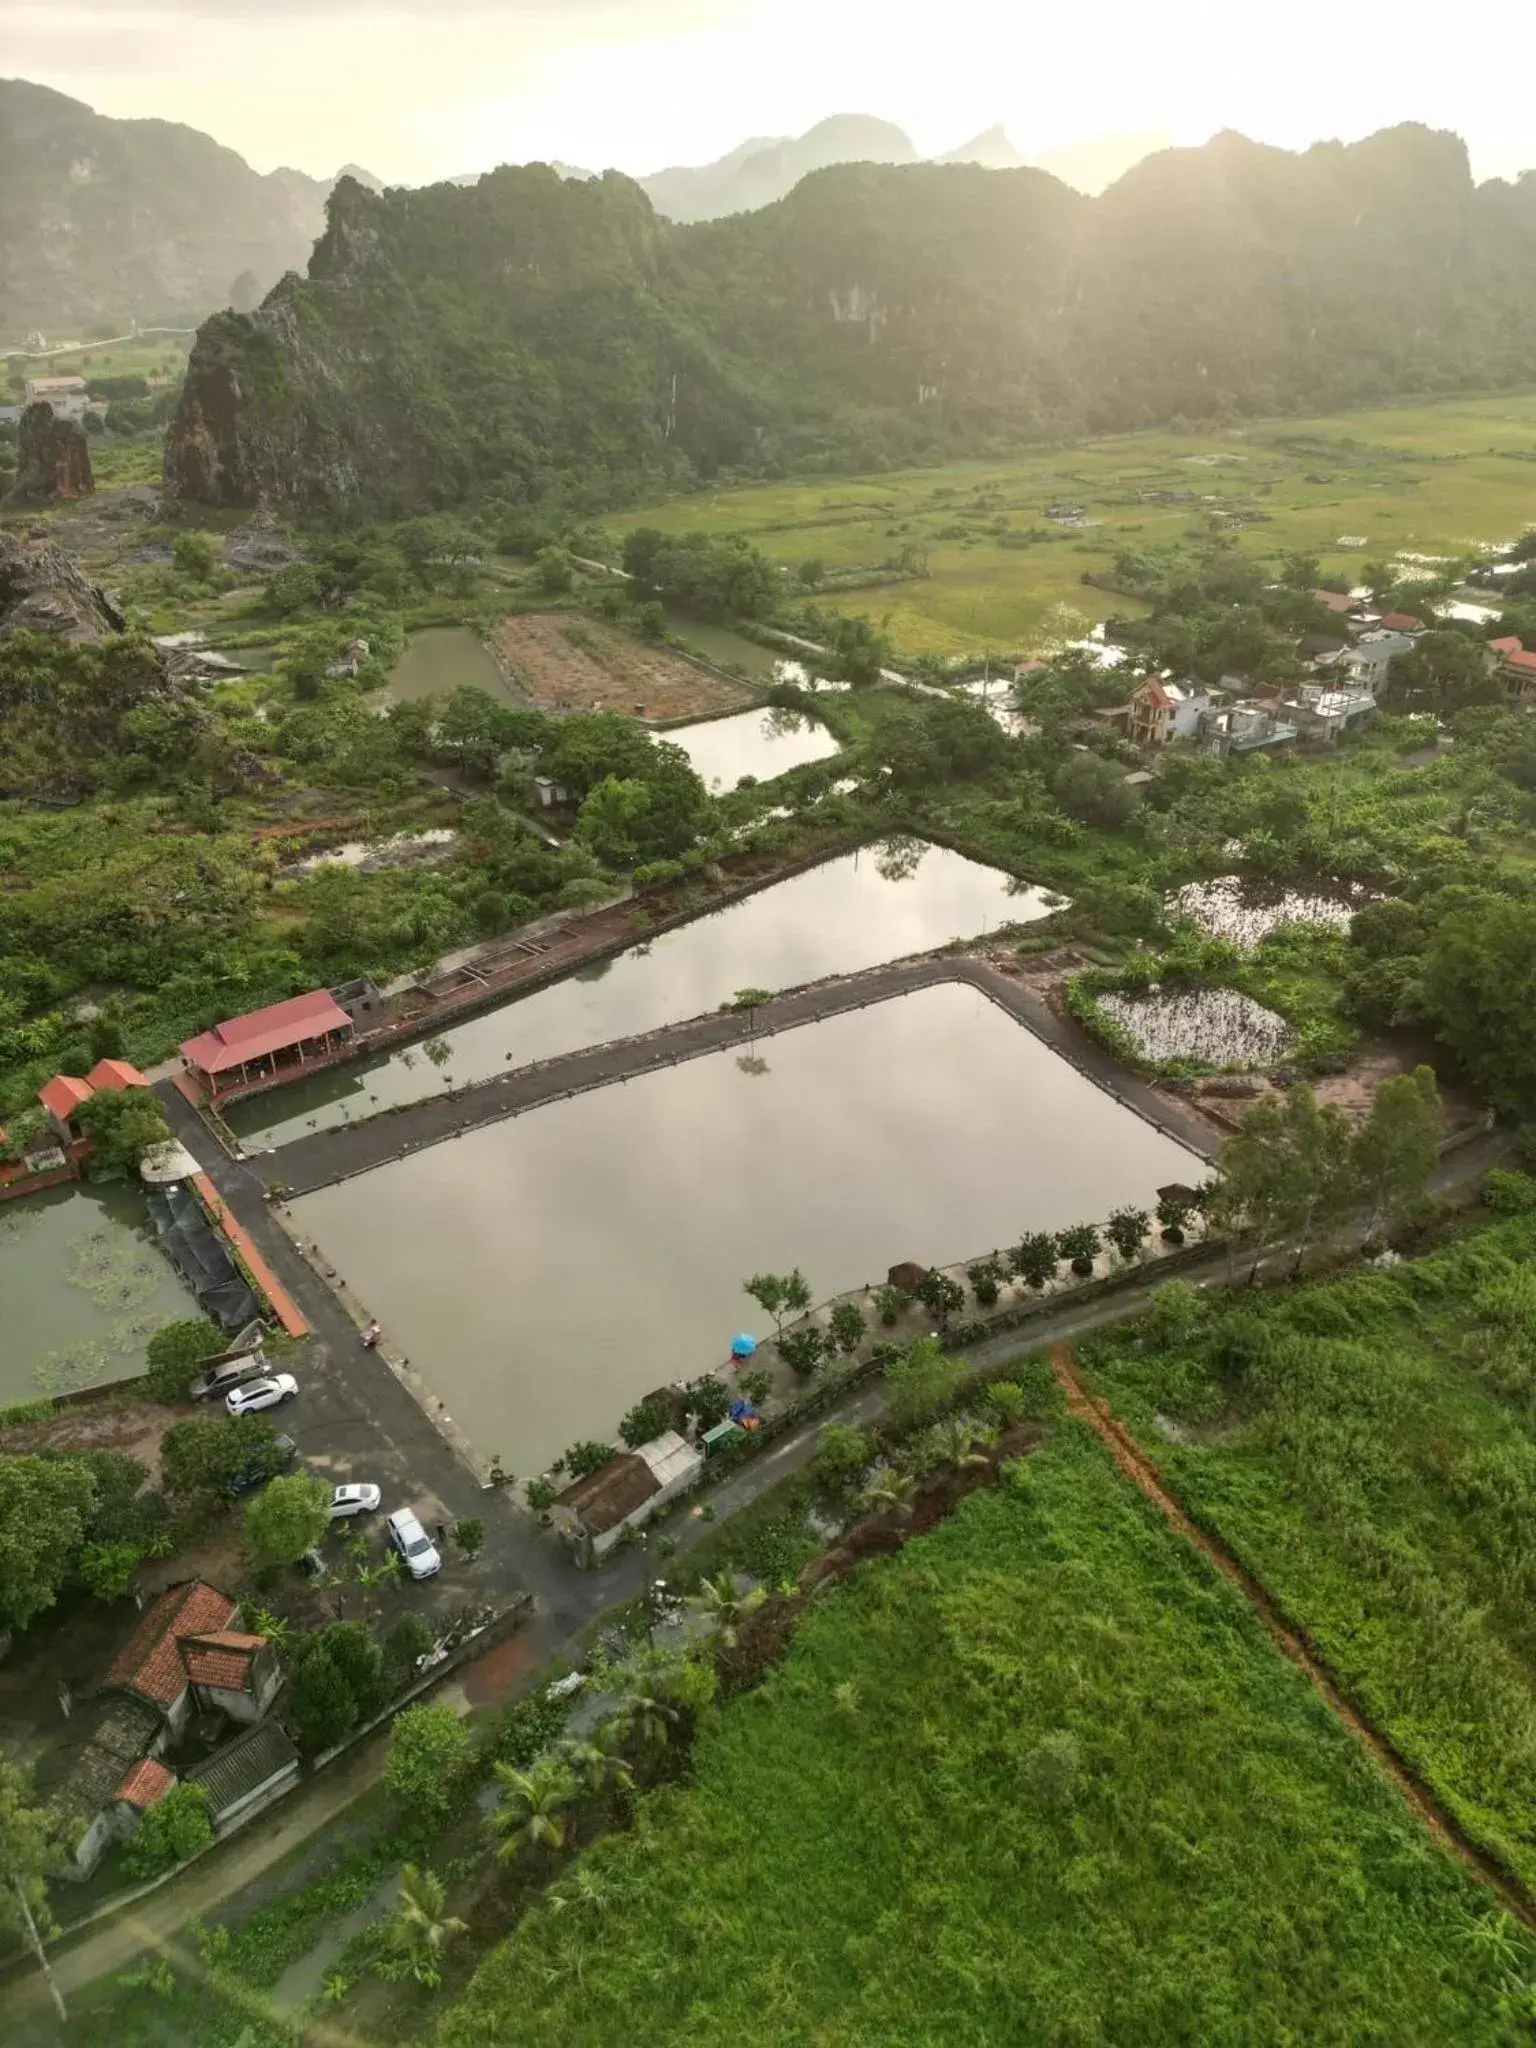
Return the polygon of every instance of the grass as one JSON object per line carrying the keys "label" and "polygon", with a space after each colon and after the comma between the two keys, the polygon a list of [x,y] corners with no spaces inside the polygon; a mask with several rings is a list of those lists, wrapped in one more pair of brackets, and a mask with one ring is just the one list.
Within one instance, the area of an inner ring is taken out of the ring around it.
{"label": "grass", "polygon": [[[1471,1834],[1523,1881],[1536,1888],[1536,1822],[1528,1792],[1536,1767],[1536,1634],[1529,1605],[1536,1573],[1536,1296],[1530,1277],[1536,1220],[1519,1215],[1415,1262],[1236,1306],[1195,1307],[1115,1333],[1090,1352],[1098,1387],[1155,1449],[1165,1476],[1193,1514],[1223,1539],[1315,1642],[1338,1676]],[[1180,1441],[1165,1441],[1153,1415],[1169,1417]]]}
{"label": "grass", "polygon": [[[1356,572],[1362,560],[1405,552],[1452,555],[1517,535],[1532,517],[1536,394],[1504,394],[1210,432],[1140,434],[1041,450],[1004,463],[975,463],[847,480],[813,479],[694,494],[625,516],[623,529],[643,523],[671,531],[742,532],[785,567],[815,555],[831,570],[878,565],[910,546],[927,548],[929,578],[823,595],[821,603],[884,617],[900,651],[972,654],[991,649],[1042,651],[1107,613],[1138,608],[1082,584],[1082,573],[1107,569],[1118,550],[1170,544],[1214,519],[1242,519],[1247,545],[1267,553],[1297,547],[1319,553],[1326,572]],[[1095,524],[1084,531],[1054,525],[1043,517],[1047,503],[1078,505]],[[1361,552],[1337,548],[1343,534],[1366,538]],[[1183,492],[1174,502],[1144,494]]]}
{"label": "grass", "polygon": [[486,1962],[438,2034],[444,2048],[520,2043],[986,2043],[1489,2042],[1520,2037],[1501,2014],[1483,1893],[1429,1841],[1300,1675],[1273,1651],[1245,1604],[1117,1477],[1093,1440],[1071,1426],[895,1559],[870,1566],[806,1613],[786,1660],[702,1730],[690,1787],[646,1799],[636,1828],[586,1852],[587,1904],[538,1907]]}

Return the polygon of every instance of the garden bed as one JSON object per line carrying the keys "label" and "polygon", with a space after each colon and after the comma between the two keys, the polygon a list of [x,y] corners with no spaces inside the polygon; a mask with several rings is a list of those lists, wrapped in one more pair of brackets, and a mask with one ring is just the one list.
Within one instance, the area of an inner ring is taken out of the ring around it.
{"label": "garden bed", "polygon": [[500,660],[527,699],[544,709],[579,712],[613,711],[654,722],[706,718],[748,708],[759,700],[746,686],[732,683],[666,646],[649,646],[585,617],[556,611],[505,616],[491,631],[491,641]]}

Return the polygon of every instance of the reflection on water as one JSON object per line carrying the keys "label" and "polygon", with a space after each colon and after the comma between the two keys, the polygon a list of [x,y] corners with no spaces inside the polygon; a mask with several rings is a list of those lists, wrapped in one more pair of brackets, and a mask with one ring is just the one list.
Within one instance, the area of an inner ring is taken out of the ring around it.
{"label": "reflection on water", "polygon": [[696,771],[712,790],[733,790],[743,776],[750,775],[760,782],[773,779],[794,767],[829,757],[839,751],[839,743],[821,723],[782,708],[743,712],[720,719],[666,731],[664,739],[683,748]]}
{"label": "reflection on water", "polygon": [[448,694],[461,687],[479,688],[501,701],[521,703],[507,688],[497,664],[475,633],[465,627],[427,628],[411,635],[381,694],[391,702]]}
{"label": "reflection on water", "polygon": [[743,987],[779,990],[921,952],[1010,923],[1027,924],[1049,913],[1043,893],[943,848],[905,839],[891,849],[869,849],[842,856],[612,958],[585,972],[443,1032],[448,1058],[436,1069],[408,1049],[298,1083],[227,1111],[229,1123],[253,1148],[276,1145],[341,1122],[503,1072],[506,1068],[681,1021],[718,1008]]}
{"label": "reflection on water", "polygon": [[804,1268],[819,1299],[883,1276],[897,1260],[946,1263],[1130,1204],[1150,1208],[1157,1185],[1202,1178],[1201,1162],[1115,1102],[972,987],[949,983],[773,1037],[766,1062],[725,1051],[493,1124],[297,1202],[301,1230],[318,1241],[482,1451],[523,1475],[539,1471],[581,1436],[613,1441],[621,1414],[651,1387],[721,1365],[734,1331],[768,1335],[772,1327],[740,1289],[744,1274]]}
{"label": "reflection on water", "polygon": [[149,1234],[144,1202],[136,1187],[91,1185],[50,1191],[0,1206],[0,1404],[134,1376],[144,1370],[147,1339],[165,1323],[196,1314],[196,1305]]}

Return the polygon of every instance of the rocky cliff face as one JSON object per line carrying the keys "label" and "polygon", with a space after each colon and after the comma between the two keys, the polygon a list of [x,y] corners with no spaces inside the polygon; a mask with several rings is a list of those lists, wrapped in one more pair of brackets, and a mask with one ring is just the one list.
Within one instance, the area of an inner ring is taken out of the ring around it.
{"label": "rocky cliff face", "polygon": [[41,401],[28,407],[23,415],[19,435],[17,481],[10,498],[19,505],[38,505],[76,500],[95,491],[87,436],[78,422],[56,417],[49,405]]}
{"label": "rocky cliff face", "polygon": [[863,163],[813,172],[776,206],[695,227],[660,222],[639,187],[618,175],[564,183],[547,166],[499,170],[473,186],[375,194],[343,180],[305,280],[289,277],[250,318],[222,314],[201,330],[166,450],[170,492],[210,504],[410,510],[472,498],[598,504],[719,473],[870,468],[990,451],[1033,437],[1308,408],[1536,378],[1536,183],[1474,188],[1457,138],[1410,127],[1296,156],[1231,137],[1154,157],[1093,200],[1037,170]]}
{"label": "rocky cliff face", "polygon": [[0,531],[0,637],[21,631],[38,633],[76,643],[97,642],[125,631],[126,619],[113,596],[86,577],[64,553],[46,544],[29,544],[8,533]]}

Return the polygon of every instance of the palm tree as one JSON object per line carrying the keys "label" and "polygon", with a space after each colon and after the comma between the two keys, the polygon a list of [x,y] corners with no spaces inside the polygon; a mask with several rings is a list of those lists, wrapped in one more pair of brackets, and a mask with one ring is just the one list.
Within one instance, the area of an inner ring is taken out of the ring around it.
{"label": "palm tree", "polygon": [[385,1932],[386,1954],[393,1967],[385,1974],[406,1974],[428,1989],[437,1989],[441,1982],[441,1960],[451,1942],[467,1929],[464,1921],[446,1913],[446,1889],[442,1879],[431,1872],[408,1863],[402,1867],[398,1907]]}
{"label": "palm tree", "polygon": [[567,1833],[563,1808],[568,1805],[576,1786],[563,1765],[547,1758],[538,1758],[525,1773],[504,1762],[495,1762],[494,1771],[503,1790],[499,1804],[489,1814],[490,1827],[502,1837],[497,1853],[500,1860],[512,1862],[524,1848],[562,1848]]}
{"label": "palm tree", "polygon": [[994,1426],[956,1415],[941,1422],[927,1433],[940,1461],[962,1468],[984,1465],[987,1461],[987,1452],[997,1440],[998,1433]]}
{"label": "palm tree", "polygon": [[703,1578],[698,1591],[687,1599],[688,1609],[712,1621],[718,1640],[726,1649],[734,1648],[739,1640],[741,1624],[767,1600],[766,1590],[760,1585],[738,1596],[734,1575],[726,1568],[713,1579]]}
{"label": "palm tree", "polygon": [[556,1753],[577,1780],[593,1792],[600,1791],[610,1782],[622,1790],[632,1790],[635,1782],[632,1770],[620,1751],[621,1730],[617,1721],[612,1719],[599,1726],[590,1742],[568,1737],[557,1745]]}
{"label": "palm tree", "polygon": [[912,1497],[917,1486],[913,1476],[889,1465],[882,1465],[873,1473],[859,1497],[859,1505],[870,1512],[888,1511],[905,1520],[912,1514]]}

